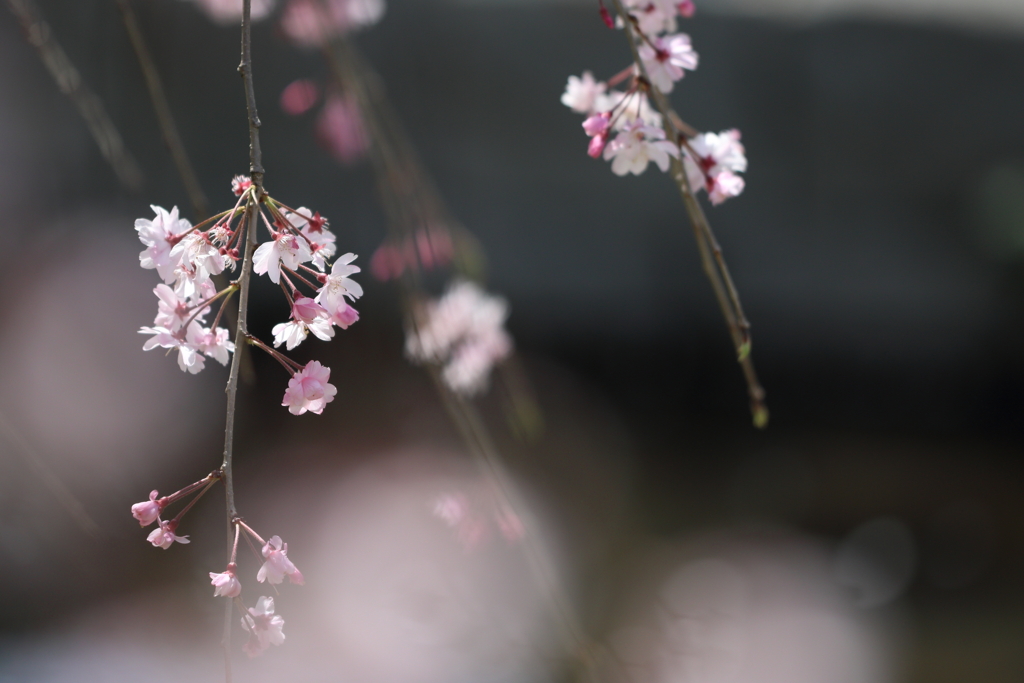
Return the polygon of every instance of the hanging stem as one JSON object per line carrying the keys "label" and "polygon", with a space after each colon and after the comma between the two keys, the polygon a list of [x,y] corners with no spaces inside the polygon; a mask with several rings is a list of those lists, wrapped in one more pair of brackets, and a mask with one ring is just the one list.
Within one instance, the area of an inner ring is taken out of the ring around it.
{"label": "hanging stem", "polygon": [[[239,293],[239,305],[235,337],[236,348],[233,357],[226,389],[227,399],[227,409],[225,429],[225,442],[222,466],[224,474],[228,544],[229,552],[233,544],[233,522],[238,516],[234,498],[233,479],[233,442],[239,372],[243,355],[248,345],[241,342],[247,338],[247,312],[253,253],[256,245],[256,231],[259,212],[258,207],[263,198],[263,172],[259,134],[260,123],[257,111],[251,71],[251,0],[244,0],[241,30],[241,59],[238,70],[242,78],[245,92],[250,142],[250,176],[253,184],[249,191],[250,195],[246,202],[246,211],[243,221],[247,220],[244,255],[241,274],[238,281]],[[225,655],[225,673],[227,683],[231,683],[230,646],[231,624],[231,603],[226,608],[224,631],[222,642]]]}

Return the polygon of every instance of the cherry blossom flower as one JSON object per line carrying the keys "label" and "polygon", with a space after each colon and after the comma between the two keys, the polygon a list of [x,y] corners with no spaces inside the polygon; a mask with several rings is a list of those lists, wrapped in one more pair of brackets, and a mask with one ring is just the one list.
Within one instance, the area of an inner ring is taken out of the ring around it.
{"label": "cherry blossom flower", "polygon": [[299,79],[289,84],[282,92],[280,98],[280,107],[287,113],[294,116],[301,115],[314,106],[319,99],[319,88],[314,82],[307,79]]}
{"label": "cherry blossom flower", "polygon": [[407,333],[406,352],[414,360],[443,364],[442,378],[451,389],[468,396],[478,393],[486,388],[491,368],[511,352],[513,342],[503,328],[508,312],[507,303],[502,299],[488,295],[473,283],[458,282],[438,301],[428,303],[420,309],[418,326]]}
{"label": "cherry blossom flower", "polygon": [[233,562],[223,573],[216,573],[210,572],[211,583],[215,588],[214,597],[222,596],[230,598],[234,598],[240,595],[242,587],[234,572]]}
{"label": "cherry blossom flower", "polygon": [[227,365],[229,358],[229,354],[235,351],[235,344],[229,340],[229,330],[218,326],[215,330],[207,327],[202,329],[196,340],[198,350],[206,356],[215,360],[223,365]]}
{"label": "cherry blossom flower", "polygon": [[304,577],[287,556],[287,543],[283,543],[280,537],[275,535],[262,547],[262,554],[266,560],[257,574],[257,581],[262,582],[266,581],[272,584],[279,584],[283,582],[284,577],[287,576],[292,584],[304,585]]}
{"label": "cherry blossom flower", "polygon": [[177,536],[175,533],[177,526],[177,522],[173,520],[168,521],[160,521],[159,526],[150,533],[147,539],[153,546],[168,549],[175,542],[186,544],[190,543],[188,536]]}
{"label": "cherry blossom flower", "polygon": [[150,205],[156,215],[154,219],[136,219],[135,226],[140,240],[147,248],[140,255],[140,266],[145,269],[156,269],[160,277],[168,284],[174,281],[174,263],[169,255],[177,239],[192,228],[191,224],[178,216],[178,210],[176,206],[169,212],[158,206]]}
{"label": "cherry blossom flower", "polygon": [[645,42],[637,49],[652,83],[664,93],[673,91],[674,82],[684,78],[684,69],[695,70],[698,63],[698,54],[693,51],[688,34],[678,34],[654,38],[651,44]]}
{"label": "cherry blossom flower", "polygon": [[364,295],[360,285],[348,276],[360,272],[360,268],[350,264],[358,257],[352,253],[346,253],[335,260],[330,274],[317,294],[315,298],[316,303],[320,304],[336,322],[342,319],[345,311],[349,307],[344,297],[354,300]]}
{"label": "cherry blossom flower", "polygon": [[210,282],[210,276],[223,272],[227,261],[218,248],[209,241],[205,233],[192,232],[180,240],[171,250],[169,257],[175,268],[176,281],[175,290],[188,297]]}
{"label": "cherry blossom flower", "polygon": [[283,214],[290,224],[306,238],[310,247],[311,261],[319,270],[324,271],[326,266],[326,260],[332,257],[335,252],[335,235],[326,228],[327,220],[320,216],[319,212],[315,213],[305,207],[300,207],[294,212],[284,210]]}
{"label": "cherry blossom flower", "polygon": [[[694,2],[691,0],[683,0],[677,3],[677,10],[679,15],[685,18],[691,18],[694,16],[696,9]],[[674,30],[673,28],[668,30]]]}
{"label": "cherry blossom flower", "polygon": [[347,329],[351,325],[359,320],[359,315],[357,310],[346,302],[342,301],[343,308],[338,308],[331,316],[331,321],[343,329]]}
{"label": "cherry blossom flower", "polygon": [[143,350],[147,351],[158,346],[165,348],[175,348],[179,351],[178,363],[181,370],[195,375],[204,368],[204,358],[199,352],[200,338],[203,333],[202,329],[194,320],[187,328],[173,331],[163,327],[142,327],[138,333],[154,335],[143,345]]}
{"label": "cherry blossom flower", "polygon": [[369,148],[370,142],[357,102],[350,97],[338,95],[331,95],[326,100],[316,122],[316,134],[319,141],[335,159],[344,164],[350,165],[362,159]]}
{"label": "cherry blossom flower", "polygon": [[158,519],[163,507],[158,499],[158,491],[154,490],[150,492],[149,500],[132,505],[131,510],[133,517],[139,521],[141,527],[148,526]]}
{"label": "cherry blossom flower", "polygon": [[275,335],[274,347],[280,346],[284,342],[288,350],[293,349],[306,338],[307,332],[311,332],[320,339],[326,341],[334,336],[332,321],[326,310],[312,299],[300,297],[295,300],[292,309],[292,321],[275,325],[271,332]]}
{"label": "cherry blossom flower", "polygon": [[713,204],[720,204],[728,198],[737,196],[743,191],[745,182],[736,174],[747,170],[747,161],[744,148],[740,140],[741,136],[738,130],[732,129],[717,133],[704,133],[691,139],[684,158],[684,164],[691,187],[695,191],[704,188],[708,193]]}
{"label": "cherry blossom flower", "polygon": [[572,110],[579,113],[588,114],[592,112],[599,97],[605,92],[607,85],[603,82],[596,82],[591,71],[585,71],[580,78],[573,76],[569,76],[565,93],[561,96],[561,102]]}
{"label": "cherry blossom flower", "polygon": [[313,360],[291,378],[285,393],[282,405],[287,406],[292,414],[300,415],[308,411],[317,414],[321,414],[326,404],[331,402],[337,393],[336,387],[328,383],[330,376],[330,369],[317,361]]}
{"label": "cherry blossom flower", "polygon": [[631,173],[638,175],[646,170],[648,163],[653,162],[663,171],[667,171],[669,164],[669,156],[679,158],[679,147],[665,138],[664,130],[646,125],[638,121],[625,128],[609,143],[604,152],[604,160],[612,160],[612,172],[621,176]]}
{"label": "cherry blossom flower", "polygon": [[154,291],[158,299],[158,313],[154,321],[154,325],[165,328],[173,332],[178,330],[192,314],[191,308],[186,301],[182,299],[166,284],[158,284]]}
{"label": "cherry blossom flower", "polygon": [[253,185],[252,184],[251,178],[243,175],[236,175],[232,181],[232,191],[236,196],[240,196]]}
{"label": "cherry blossom flower", "polygon": [[281,645],[286,640],[283,631],[284,621],[282,617],[274,614],[274,601],[272,597],[260,596],[255,608],[248,608],[248,614],[243,616],[241,622],[244,629],[251,634],[243,649],[250,657],[257,657],[271,645]]}
{"label": "cherry blossom flower", "polygon": [[311,254],[306,241],[289,232],[283,230],[271,241],[260,245],[253,254],[253,271],[258,274],[267,274],[273,283],[278,284],[280,280],[280,271],[282,263],[286,268],[293,270],[297,269],[298,265],[311,259]]}

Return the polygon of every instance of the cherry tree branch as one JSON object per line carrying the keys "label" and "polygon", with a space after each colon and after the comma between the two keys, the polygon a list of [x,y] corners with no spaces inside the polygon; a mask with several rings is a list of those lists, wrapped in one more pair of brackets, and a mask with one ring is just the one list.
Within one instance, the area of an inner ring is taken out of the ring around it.
{"label": "cherry tree branch", "polygon": [[[750,325],[746,318],[735,286],[719,245],[702,208],[690,186],[681,156],[671,160],[671,174],[678,187],[696,238],[703,268],[711,284],[732,338],[747,385],[754,425],[759,428],[767,427],[769,415],[765,400],[765,392],[758,379],[750,354],[751,346]],[[653,83],[639,54],[636,26],[620,0],[612,0],[618,13],[625,25],[625,31],[631,52],[644,88],[651,96],[655,107],[662,117],[667,138],[678,144],[681,138],[676,123],[680,120],[665,96]]]}
{"label": "cherry tree branch", "polygon": [[[222,468],[224,476],[229,553],[233,542],[233,526],[238,515],[235,501],[233,483],[233,443],[235,419],[237,411],[237,394],[239,374],[243,355],[247,347],[247,313],[253,253],[256,246],[256,232],[258,224],[259,206],[263,198],[263,170],[259,133],[260,122],[257,111],[251,69],[251,0],[244,0],[241,30],[241,59],[238,70],[242,78],[245,92],[250,143],[250,175],[252,182],[251,195],[247,202],[247,227],[242,268],[238,282],[239,288],[239,305],[235,337],[235,348],[226,389],[227,399],[227,411],[225,427],[225,441]],[[231,683],[230,646],[232,606],[229,601],[226,610],[224,632],[222,642],[225,655],[225,673],[227,683]]]}

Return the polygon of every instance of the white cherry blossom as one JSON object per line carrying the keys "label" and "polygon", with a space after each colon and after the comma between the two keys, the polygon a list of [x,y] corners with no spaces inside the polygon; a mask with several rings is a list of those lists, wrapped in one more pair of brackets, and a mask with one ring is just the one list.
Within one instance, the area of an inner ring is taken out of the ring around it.
{"label": "white cherry blossom", "polygon": [[274,613],[275,609],[273,597],[261,596],[255,608],[248,608],[248,614],[244,615],[241,621],[243,629],[250,633],[250,638],[243,648],[250,657],[258,656],[271,645],[280,645],[284,643],[285,639],[283,632],[284,619]]}
{"label": "white cherry blossom", "polygon": [[156,215],[153,220],[141,218],[135,221],[135,228],[138,232],[140,241],[147,247],[140,255],[140,266],[146,269],[156,269],[160,277],[168,284],[174,281],[174,263],[170,256],[173,245],[171,240],[191,229],[191,224],[186,220],[179,217],[176,205],[169,213],[160,206],[150,205]]}
{"label": "white cherry blossom", "polygon": [[574,76],[569,76],[565,93],[561,96],[561,103],[578,113],[588,114],[593,111],[599,96],[603,95],[607,87],[605,83],[596,81],[590,71],[585,71],[581,78]]}
{"label": "white cherry blossom", "polygon": [[605,160],[612,160],[612,172],[621,176],[631,173],[638,175],[646,170],[648,163],[653,162],[663,171],[667,171],[669,164],[669,156],[679,158],[679,148],[675,143],[665,140],[665,134],[662,129],[644,125],[639,121],[625,128],[605,147],[604,156]]}
{"label": "white cherry blossom", "polygon": [[282,263],[286,268],[293,270],[297,269],[299,264],[310,260],[311,256],[309,248],[305,240],[289,232],[281,231],[273,240],[260,245],[253,255],[253,271],[258,274],[266,274],[275,285],[279,283]]}
{"label": "white cherry blossom", "polygon": [[651,82],[663,92],[668,93],[673,90],[674,82],[684,78],[684,69],[691,70],[697,69],[698,55],[693,49],[688,35],[681,33],[652,39],[653,46],[646,42],[639,47],[638,51]]}

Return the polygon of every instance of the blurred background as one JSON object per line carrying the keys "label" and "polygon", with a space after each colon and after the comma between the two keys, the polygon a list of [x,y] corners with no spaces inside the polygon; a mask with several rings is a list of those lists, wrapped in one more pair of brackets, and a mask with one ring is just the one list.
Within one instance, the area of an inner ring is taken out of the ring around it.
{"label": "blurred background", "polygon": [[[751,428],[744,385],[675,188],[657,171],[621,179],[587,155],[579,117],[558,103],[568,77],[589,70],[604,80],[629,64],[625,37],[606,28],[589,0],[391,0],[381,21],[357,36],[450,209],[479,240],[488,260],[488,287],[510,302],[509,328],[545,423],[535,440],[517,440],[495,393],[479,404],[526,502],[533,544],[549,561],[607,680],[760,683],[1011,683],[1024,679],[1024,359],[1024,4],[1006,1],[703,0],[685,24],[702,62],[671,94],[681,116],[701,130],[741,129],[750,163],[744,195],[708,212],[744,300],[772,420],[766,432]],[[202,477],[221,462],[225,369],[213,363],[194,377],[157,352],[143,354],[137,329],[152,320],[155,273],[138,268],[135,222],[160,204],[196,219],[162,138],[119,9],[109,0],[36,0],[40,11],[87,86],[97,94],[141,171],[139,190],[119,182],[71,101],[61,93],[7,5],[0,15],[0,377],[0,681],[223,680],[219,643],[224,604],[212,598],[206,574],[223,570],[223,500],[215,489],[181,523],[192,544],[155,550],[128,512],[155,487],[164,495]],[[269,191],[293,206],[310,206],[330,219],[341,250],[359,253],[362,319],[327,345],[311,338],[293,355],[329,364],[339,395],[321,416],[292,417],[278,404],[288,378],[268,357],[254,357],[255,380],[242,391],[237,461],[239,509],[260,534],[283,536],[308,583],[275,593],[288,641],[250,662],[235,643],[238,680],[367,681],[556,681],[578,675],[559,644],[545,596],[531,580],[522,542],[501,535],[482,480],[424,372],[405,361],[398,292],[370,276],[367,262],[387,234],[368,165],[323,146],[316,135],[318,108],[290,116],[278,101],[295,79],[330,80],[319,54],[290,44],[273,15],[254,26],[254,73]],[[214,211],[231,208],[230,178],[248,168],[248,145],[235,24],[211,21],[200,2],[149,0],[133,2],[188,151]],[[264,337],[288,312],[271,286],[260,282],[251,330]],[[479,525],[472,538],[433,514],[438,501],[455,499]],[[242,548],[243,600],[255,603],[258,560]]]}

